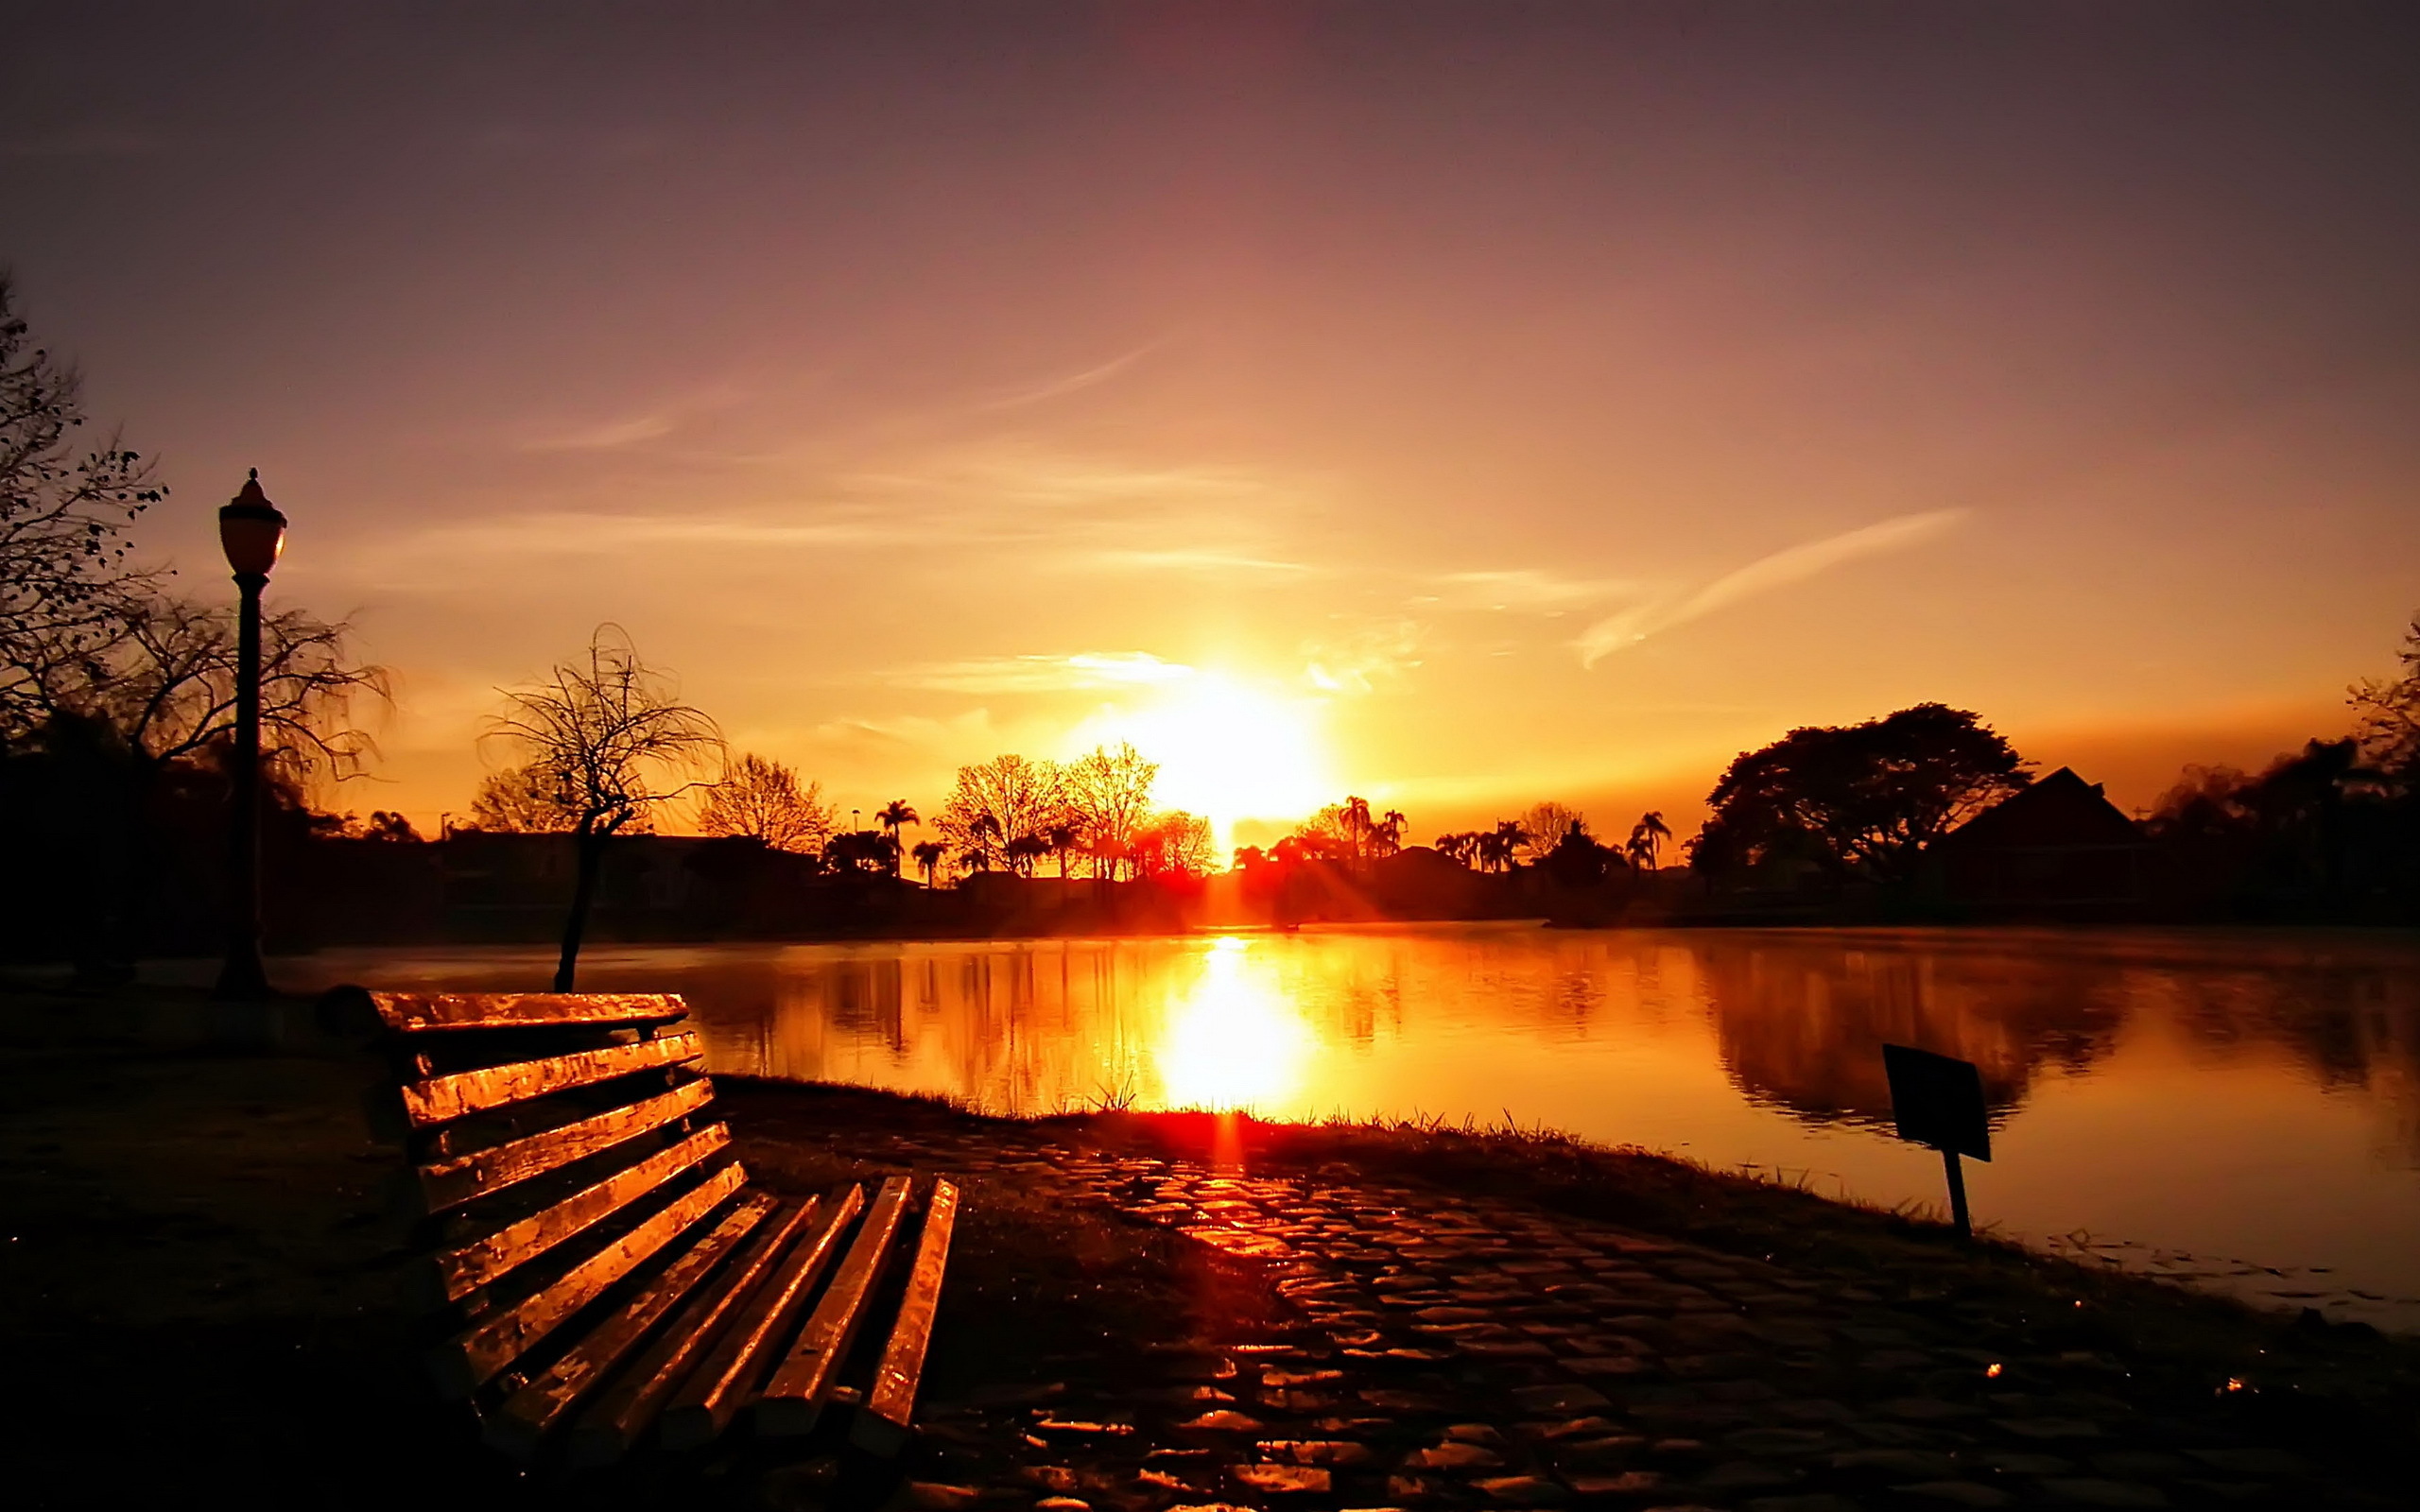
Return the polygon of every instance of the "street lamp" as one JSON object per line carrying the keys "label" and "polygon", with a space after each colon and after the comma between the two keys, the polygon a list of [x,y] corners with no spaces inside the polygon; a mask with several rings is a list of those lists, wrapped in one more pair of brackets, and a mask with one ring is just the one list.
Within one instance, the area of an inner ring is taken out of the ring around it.
{"label": "street lamp", "polygon": [[228,933],[226,955],[214,995],[222,1000],[260,1001],[270,994],[260,954],[258,863],[259,859],[261,594],[281,554],[286,520],[262,491],[255,468],[238,495],[219,510],[219,541],[240,593],[235,757],[231,781],[228,883]]}

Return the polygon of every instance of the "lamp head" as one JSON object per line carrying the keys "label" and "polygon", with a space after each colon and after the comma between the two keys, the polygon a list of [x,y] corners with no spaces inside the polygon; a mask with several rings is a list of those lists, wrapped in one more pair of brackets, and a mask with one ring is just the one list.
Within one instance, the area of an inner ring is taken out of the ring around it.
{"label": "lamp head", "polygon": [[267,577],[280,558],[286,519],[268,500],[259,484],[255,468],[240,492],[219,510],[219,536],[227,562],[238,576]]}

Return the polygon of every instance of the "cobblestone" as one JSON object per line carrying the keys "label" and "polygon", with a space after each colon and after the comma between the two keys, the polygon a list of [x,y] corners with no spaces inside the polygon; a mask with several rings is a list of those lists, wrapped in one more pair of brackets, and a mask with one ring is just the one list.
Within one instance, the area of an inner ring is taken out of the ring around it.
{"label": "cobblestone", "polygon": [[[2135,1407],[2120,1396],[2124,1366],[2100,1355],[1981,1349],[1948,1313],[1893,1301],[1872,1279],[1744,1258],[1585,1219],[1348,1177],[1264,1177],[1083,1149],[1052,1148],[1038,1167],[1065,1193],[1267,1266],[1297,1320],[1210,1353],[1170,1354],[1158,1362],[1164,1383],[1094,1401],[1050,1384],[933,1405],[932,1450],[962,1434],[1028,1461],[1008,1506],[1046,1512],[1460,1512],[1498,1505],[1611,1512],[1893,1512],[1893,1508],[2334,1506],[2318,1469],[2295,1456]],[[905,1512],[968,1512],[997,1498],[945,1463],[901,1491]]]}

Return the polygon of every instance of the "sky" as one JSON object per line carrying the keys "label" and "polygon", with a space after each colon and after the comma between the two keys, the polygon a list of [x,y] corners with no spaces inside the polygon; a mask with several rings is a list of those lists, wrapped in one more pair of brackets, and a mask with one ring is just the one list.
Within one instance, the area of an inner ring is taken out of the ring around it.
{"label": "sky", "polygon": [[2043,767],[2072,764],[2127,806],[2150,802],[2187,761],[2249,765],[2345,725],[2344,683],[2388,670],[2420,582],[2420,20],[2407,6],[1944,5],[256,6],[0,4],[0,249],[38,338],[83,367],[90,410],[159,462],[173,491],[138,538],[196,595],[226,593],[211,516],[252,467],[293,524],[270,602],[345,618],[399,685],[373,773],[322,801],[458,817],[504,752],[479,739],[501,696],[616,622],[734,744],[795,765],[845,808],[939,807],[959,764],[1131,739],[1163,765],[1163,793],[1252,837],[1348,791],[1409,813],[1417,839],[1558,798],[1617,834],[1650,806],[1690,828],[1724,763],[1798,725],[1854,722],[1927,698],[1977,711]]}

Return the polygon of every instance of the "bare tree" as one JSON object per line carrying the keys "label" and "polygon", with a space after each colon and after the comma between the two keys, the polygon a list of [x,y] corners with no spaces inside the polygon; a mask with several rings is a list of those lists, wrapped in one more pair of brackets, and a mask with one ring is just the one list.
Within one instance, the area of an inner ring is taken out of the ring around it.
{"label": "bare tree", "polygon": [[650,809],[711,782],[689,776],[721,752],[723,743],[715,723],[701,712],[680,702],[669,678],[644,663],[622,627],[608,623],[596,629],[581,662],[559,664],[536,684],[504,692],[509,712],[493,720],[489,736],[517,748],[572,817],[578,873],[552,990],[570,993],[607,839],[639,821]]}
{"label": "bare tree", "polygon": [[1202,876],[1216,868],[1216,854],[1212,827],[1207,818],[1181,810],[1161,812],[1137,830],[1131,847],[1137,872],[1146,877],[1165,875]]}
{"label": "bare tree", "polygon": [[576,825],[576,808],[558,776],[533,765],[509,768],[484,776],[472,803],[470,827],[484,833],[568,833]]}
{"label": "bare tree", "polygon": [[1064,771],[1065,818],[1075,826],[1087,850],[1096,857],[1097,865],[1114,878],[1120,858],[1131,855],[1134,835],[1150,813],[1150,795],[1159,768],[1128,743],[1114,747],[1102,747],[1068,765]]}
{"label": "bare tree", "polygon": [[935,824],[943,838],[964,857],[981,856],[984,868],[1011,842],[1045,833],[1060,819],[1063,807],[1062,771],[1055,764],[1007,753],[985,763],[959,767],[956,785]]}
{"label": "bare tree", "polygon": [[155,578],[129,568],[126,528],[143,509],[165,496],[149,463],[112,436],[94,450],[79,449],[75,433],[84,425],[79,374],[41,349],[27,349],[28,326],[15,312],[10,278],[0,268],[0,735],[21,736],[57,711],[44,707],[38,675],[74,653],[92,650],[115,637],[133,599],[156,588]]}
{"label": "bare tree", "polygon": [[2358,732],[2362,755],[2393,782],[2420,784],[2420,614],[2413,615],[2398,656],[2403,669],[2399,678],[2364,679],[2348,688],[2348,701],[2360,713]]}
{"label": "bare tree", "polygon": [[[86,633],[42,636],[17,691],[25,706],[44,720],[65,714],[96,720],[113,730],[138,766],[150,771],[202,752],[233,733],[236,713],[237,629],[235,610],[160,597],[121,598]],[[388,670],[351,659],[348,624],[323,622],[302,610],[287,610],[265,616],[262,627],[261,705],[264,747],[268,760],[296,781],[355,776],[376,749],[371,737],[351,723],[354,702],[365,696],[384,703],[392,694]]]}
{"label": "bare tree", "polygon": [[1532,805],[1516,823],[1526,837],[1518,845],[1525,859],[1534,862],[1543,859],[1575,829],[1584,837],[1589,833],[1586,818],[1581,811],[1557,801],[1547,800]]}
{"label": "bare tree", "polygon": [[802,786],[797,771],[784,764],[752,754],[744,754],[729,765],[722,779],[709,789],[699,816],[699,826],[707,835],[752,837],[774,849],[810,854],[820,853],[833,834],[838,810],[822,800],[820,783],[809,781]]}
{"label": "bare tree", "polygon": [[[143,870],[147,811],[173,767],[216,765],[229,754],[234,727],[237,639],[234,610],[126,592],[113,594],[111,617],[70,631],[56,628],[20,643],[13,699],[17,715],[39,727],[54,749],[76,749],[87,763],[86,806],[74,817],[93,921],[78,971],[98,968],[130,946],[124,936]],[[346,628],[291,610],[267,616],[262,627],[264,765],[271,781],[299,799],[315,778],[351,778],[375,752],[371,737],[350,720],[356,699],[389,697],[388,673],[352,660]]]}

